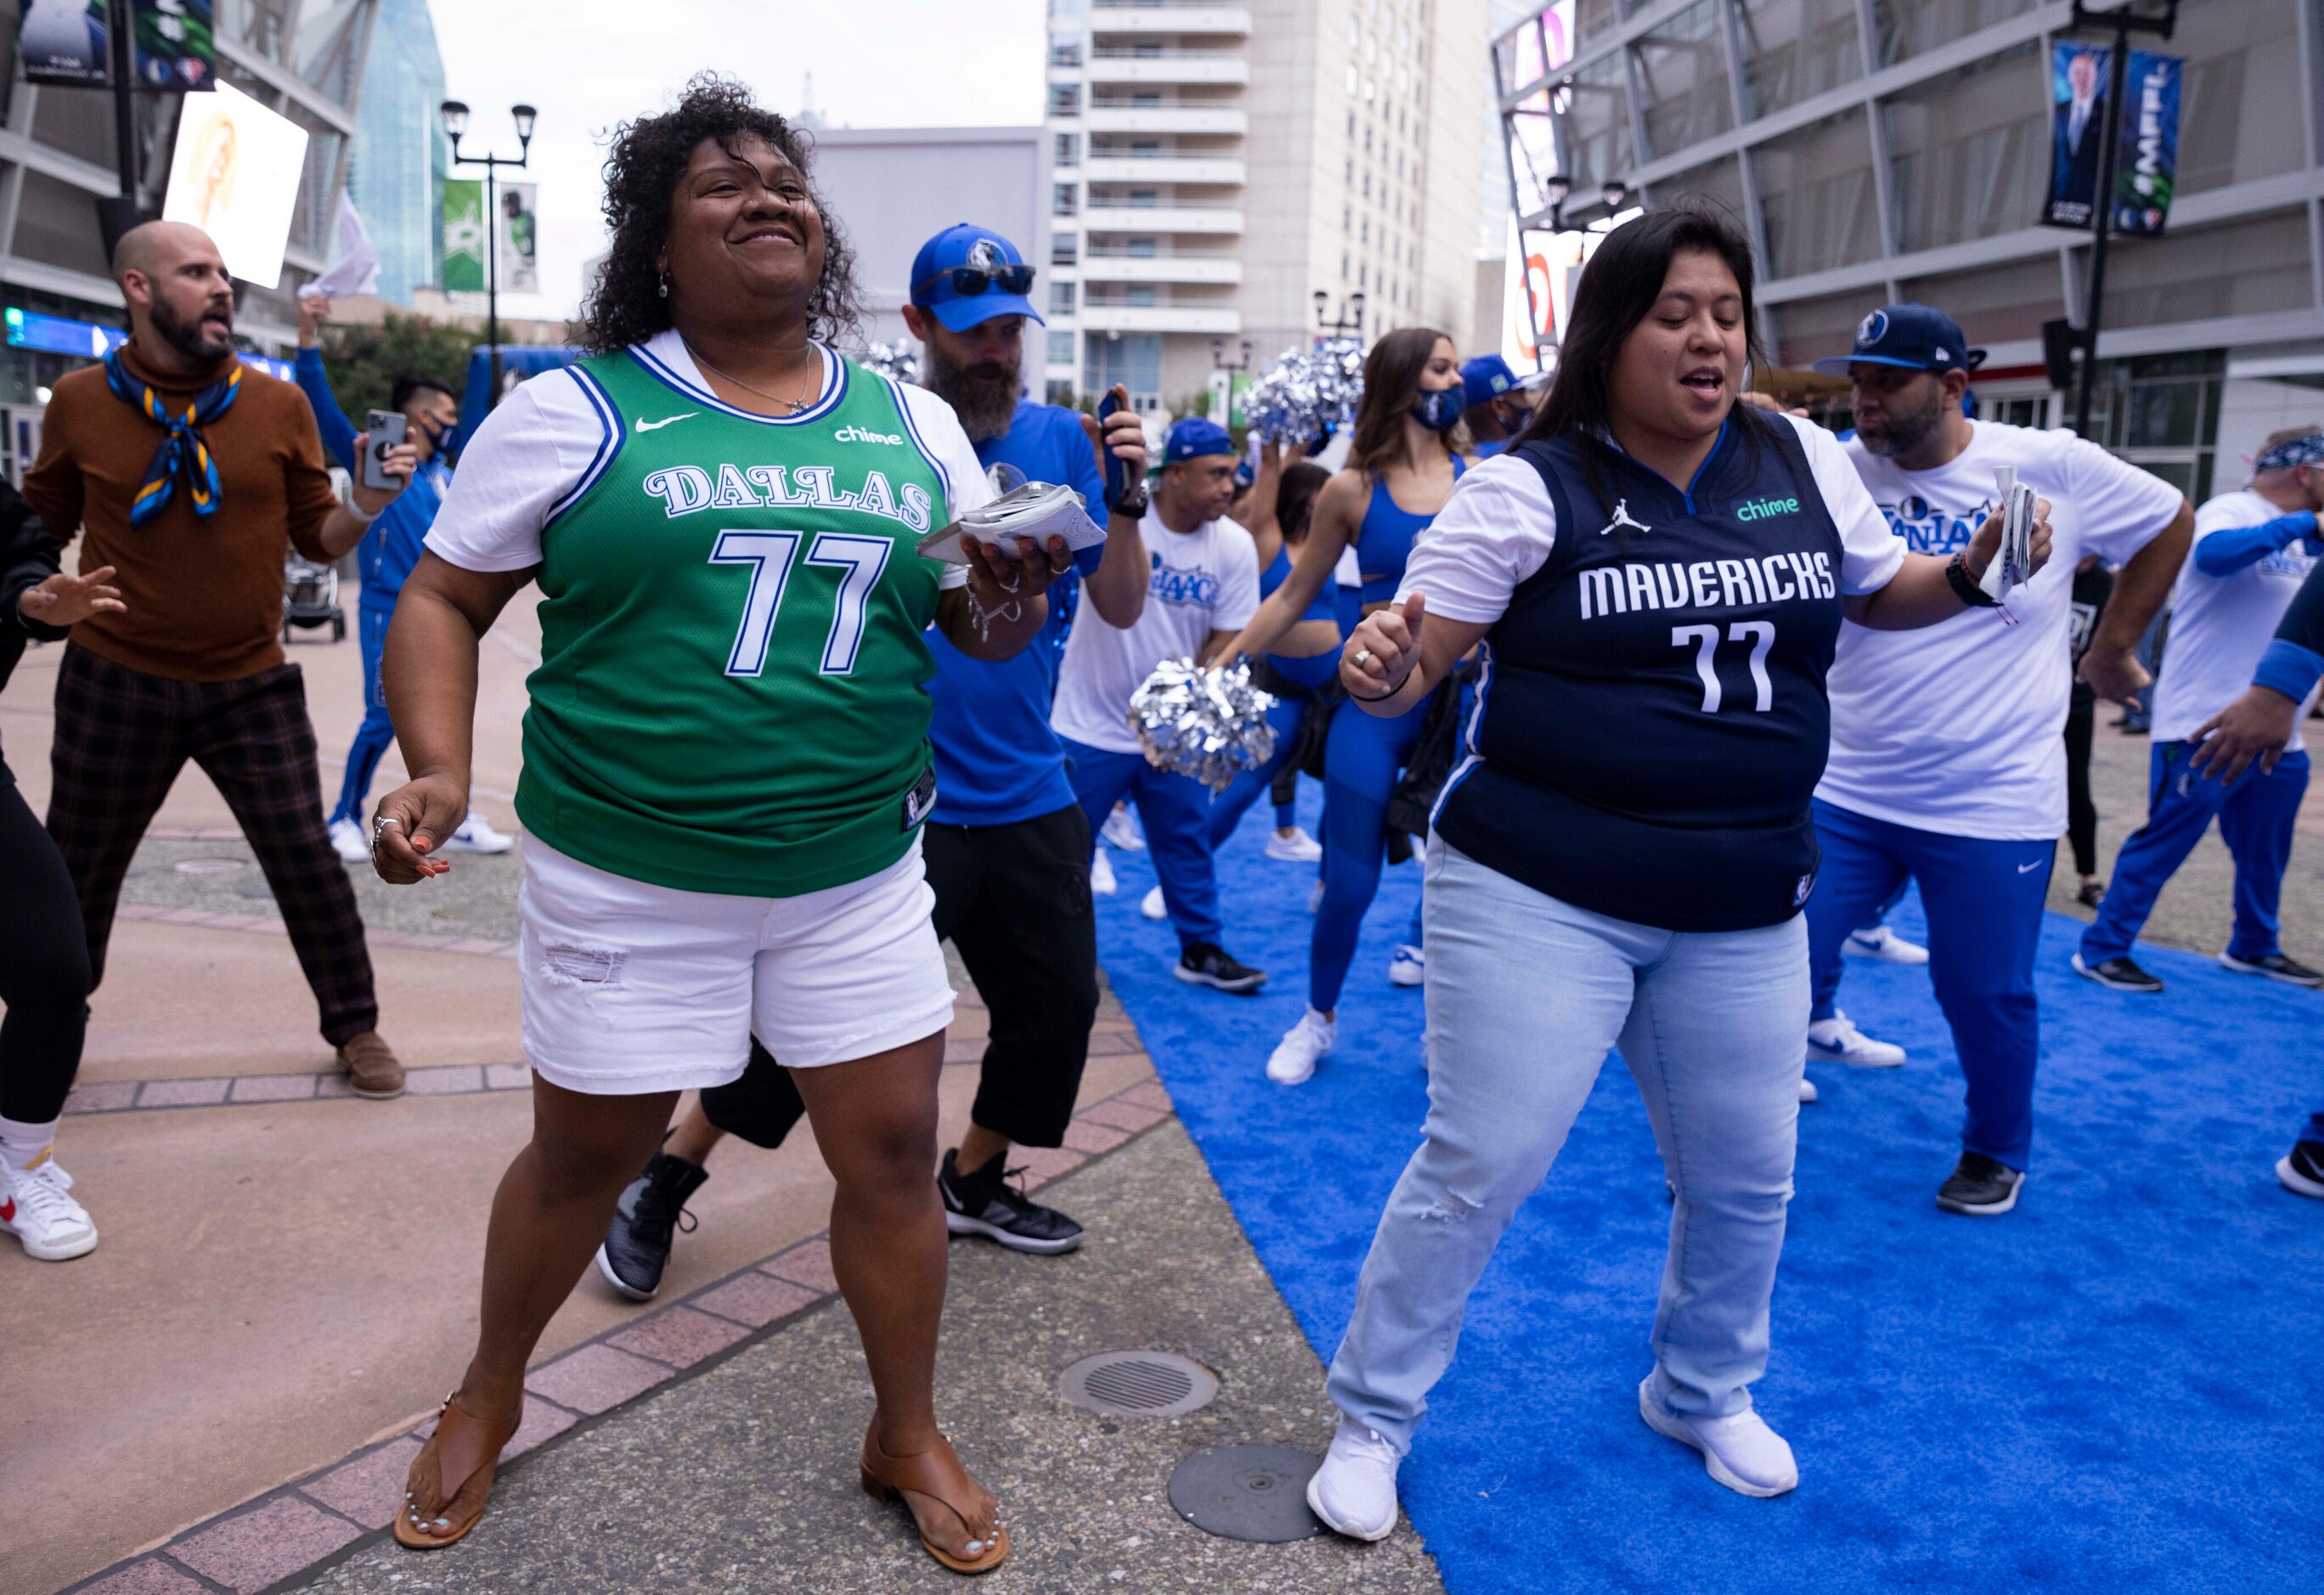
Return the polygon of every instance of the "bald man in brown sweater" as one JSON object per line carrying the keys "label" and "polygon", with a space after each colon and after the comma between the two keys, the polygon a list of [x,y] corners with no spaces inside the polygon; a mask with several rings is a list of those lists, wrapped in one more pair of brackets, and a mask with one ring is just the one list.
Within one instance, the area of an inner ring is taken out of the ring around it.
{"label": "bald man in brown sweater", "polygon": [[[60,537],[81,529],[80,568],[112,566],[126,606],[74,625],[59,672],[48,825],[78,890],[92,970],[100,982],[122,880],[146,828],[189,758],[217,785],[258,856],[320,1010],[321,1029],[358,1094],[390,1098],[403,1090],[403,1067],[379,1035],[372,973],[352,886],[325,833],[313,732],[298,666],[286,662],[279,640],[287,550],[326,563],[346,552],[395,493],[355,486],[353,510],[339,504],[327,473],[313,413],[299,389],[240,363],[233,341],[233,282],[209,236],[185,224],[147,223],[124,235],[113,268],[130,309],[131,340],[105,362],[59,379],[44,419],[41,456],[24,479],[24,494]],[[387,456],[390,476],[409,479],[414,451],[405,447]]]}

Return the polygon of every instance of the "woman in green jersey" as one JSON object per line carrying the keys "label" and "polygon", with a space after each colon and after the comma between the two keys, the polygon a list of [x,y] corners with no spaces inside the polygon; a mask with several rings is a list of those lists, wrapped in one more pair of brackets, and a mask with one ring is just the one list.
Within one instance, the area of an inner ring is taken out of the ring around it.
{"label": "woman in green jersey", "polygon": [[867,1489],[908,1502],[929,1553],[955,1571],[983,1571],[1009,1553],[994,1500],[970,1479],[936,1424],[931,1378],[945,1276],[945,1230],[935,1183],[937,1078],[953,1002],[919,862],[918,824],[932,803],[927,625],[975,658],[1008,658],[1037,633],[1065,546],[947,567],[918,556],[918,539],[990,497],[972,447],[947,406],[839,358],[825,341],[852,319],[851,253],[810,189],[802,141],[737,85],[701,77],[672,111],[624,127],[606,165],[611,251],[586,311],[590,359],[518,387],[480,429],[401,602],[383,670],[411,781],[381,803],[374,853],[383,878],[408,883],[448,868],[435,853],[465,811],[479,638],[519,590],[538,579],[543,662],[530,678],[518,811],[528,832],[520,947],[526,1055],[535,1073],[533,1139],[506,1172],[492,1208],[477,1350],[410,1473],[397,1538],[420,1549],[458,1540],[483,1512],[496,1458],[520,1424],[526,1359],[600,1240],[619,1192],[657,1145],[679,1093],[737,1078],[753,1030],[792,1070],[836,1185],[830,1230],[835,1274],[860,1329],[878,1401],[861,1460]]}

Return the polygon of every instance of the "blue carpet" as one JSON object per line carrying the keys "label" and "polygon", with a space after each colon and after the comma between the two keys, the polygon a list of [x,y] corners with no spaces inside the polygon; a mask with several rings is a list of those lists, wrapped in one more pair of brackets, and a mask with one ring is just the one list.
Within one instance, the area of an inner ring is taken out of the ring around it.
{"label": "blue carpet", "polygon": [[[1404,1498],[1455,1595],[1508,1591],[2281,1590],[2311,1588],[2324,1526],[2319,1314],[2324,1304],[2324,1205],[2283,1193],[2271,1173],[2306,1111],[2324,1101],[2324,998],[2234,974],[2192,954],[2141,952],[2171,989],[2158,999],[2107,993],[2070,973],[2075,922],[2052,916],[2039,972],[2043,1031],[2034,1168],[2017,1213],[1990,1222],[1941,1214],[1931,1198],[1958,1153],[1960,1079],[1925,972],[1851,959],[1841,1000],[1867,1031],[1912,1050],[1901,1071],[1814,1070],[1823,1100],[1803,1109],[1795,1198],[1775,1305],[1773,1360],[1756,1400],[1800,1456],[1803,1484],[1787,1498],[1750,1501],[1711,1483],[1692,1454],[1645,1429],[1635,1411],[1668,1224],[1660,1166],[1637,1091],[1618,1062],[1609,1065],[1545,1186],[1522,1209],[1471,1305],[1460,1359],[1437,1392],[1403,1476]],[[1320,1357],[1337,1346],[1377,1214],[1416,1142],[1425,1107],[1420,991],[1390,988],[1384,973],[1419,886],[1416,865],[1388,870],[1340,1012],[1340,1049],[1302,1089],[1266,1083],[1263,1059],[1304,1006],[1311,868],[1265,861],[1263,805],[1220,858],[1228,947],[1274,977],[1257,1000],[1201,992],[1172,979],[1173,934],[1136,911],[1152,874],[1143,854],[1114,854],[1121,890],[1100,904],[1102,959],[1212,1171]],[[1914,936],[1920,914],[1909,897],[1894,923]]]}

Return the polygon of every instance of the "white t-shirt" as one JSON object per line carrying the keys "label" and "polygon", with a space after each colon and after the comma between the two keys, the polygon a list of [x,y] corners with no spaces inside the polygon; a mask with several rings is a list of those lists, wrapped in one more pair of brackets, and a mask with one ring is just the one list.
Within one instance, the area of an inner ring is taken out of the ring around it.
{"label": "white t-shirt", "polygon": [[1831,677],[1832,753],[1816,796],[1856,813],[1938,834],[1999,840],[2052,840],[2067,826],[2063,729],[2071,690],[2070,592],[2075,565],[2090,551],[2119,566],[2168,526],[2183,502],[2177,488],[2070,434],[1978,421],[1969,446],[1950,463],[1928,471],[1905,471],[1852,440],[1844,446],[1876,502],[1914,551],[1946,557],[1967,545],[1998,501],[1995,469],[2007,466],[2052,506],[2052,550],[2045,567],[2006,601],[2015,625],[1980,607],[1915,631],[1880,631],[1844,624]]}
{"label": "white t-shirt", "polygon": [[[1401,602],[1416,590],[1425,595],[1426,613],[1469,623],[1489,624],[1501,619],[1517,587],[1541,569],[1553,549],[1557,531],[1554,506],[1538,472],[1526,461],[1503,454],[1487,458],[1463,475],[1443,509],[1416,539],[1398,594]],[[1890,529],[1832,433],[1798,418],[1785,417],[1800,436],[1815,486],[1842,538],[1841,592],[1852,595],[1876,591],[1891,580],[1904,563],[1904,545]]]}
{"label": "white t-shirt", "polygon": [[1099,750],[1133,754],[1141,750],[1126,720],[1132,694],[1164,659],[1197,657],[1213,631],[1238,631],[1252,618],[1259,604],[1255,542],[1247,530],[1231,520],[1212,520],[1192,533],[1176,533],[1163,524],[1157,509],[1149,506],[1140,529],[1152,567],[1148,593],[1139,621],[1128,629],[1115,629],[1085,604],[1068,640],[1051,714],[1051,726],[1065,738]]}
{"label": "white t-shirt", "polygon": [[[2212,498],[2198,510],[2191,549],[2175,585],[2168,639],[2153,699],[2152,738],[2156,742],[2187,740],[2200,724],[2244,692],[2292,597],[2318,561],[2306,538],[2223,577],[2208,575],[2196,565],[2195,552],[2206,537],[2221,530],[2255,526],[2278,519],[2287,512],[2254,492],[2246,489]],[[2312,691],[2295,719],[2287,751],[2303,751],[2301,726],[2318,695]]]}
{"label": "white t-shirt", "polygon": [[[451,488],[426,539],[426,547],[450,564],[474,571],[519,571],[542,562],[542,532],[551,519],[591,485],[614,452],[606,447],[616,421],[569,369],[543,373],[519,384],[485,419],[464,450]],[[931,392],[895,383],[916,432],[946,484],[948,520],[990,501],[993,492],[952,408]],[[707,409],[743,415],[713,394],[675,330],[665,330],[638,348],[639,356]],[[793,418],[751,417],[772,427],[813,427],[838,399],[837,355],[818,345],[824,363],[821,400]],[[941,585],[949,589],[966,584],[966,567],[945,564]]]}

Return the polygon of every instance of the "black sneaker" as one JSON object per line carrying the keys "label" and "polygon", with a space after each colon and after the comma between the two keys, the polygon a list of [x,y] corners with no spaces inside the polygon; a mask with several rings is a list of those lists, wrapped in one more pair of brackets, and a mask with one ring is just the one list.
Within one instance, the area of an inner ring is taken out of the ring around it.
{"label": "black sneaker", "polygon": [[2295,1144],[2291,1153],[2277,1162],[2275,1171],[2280,1181],[2287,1190],[2310,1198],[2324,1199],[2324,1143],[2303,1140]]}
{"label": "black sneaker", "polygon": [[1180,981],[1209,986],[1221,991],[1239,994],[1253,992],[1267,982],[1267,973],[1244,965],[1213,944],[1196,942],[1186,946],[1174,973]]}
{"label": "black sneaker", "polygon": [[1952,1176],[1941,1186],[1936,1199],[1937,1204],[1949,1212],[1975,1216],[1994,1216],[2014,1209],[2024,1175],[1982,1155],[1964,1151]]}
{"label": "black sneaker", "polygon": [[2257,959],[2243,959],[2227,953],[2221,953],[2218,962],[2225,967],[2236,972],[2261,975],[2281,982],[2310,989],[2324,987],[2324,973],[2297,962],[2278,951]]}
{"label": "black sneaker", "polygon": [[984,1236],[1010,1249],[1040,1255],[1058,1255],[1078,1248],[1084,1240],[1084,1227],[1065,1214],[1032,1201],[1020,1187],[1010,1185],[1010,1177],[1023,1172],[1004,1168],[1006,1152],[997,1155],[982,1168],[963,1175],[956,1166],[957,1150],[946,1149],[938,1182],[949,1232]]}
{"label": "black sneaker", "polygon": [[2073,970],[2083,977],[2111,990],[2145,993],[2159,993],[2164,990],[2164,983],[2135,963],[2126,954],[2102,960],[2094,965],[2087,963],[2080,954],[2076,952],[2071,960]]}
{"label": "black sneaker", "polygon": [[678,1228],[693,1231],[696,1222],[684,1205],[707,1178],[706,1169],[671,1155],[657,1151],[641,1175],[624,1188],[595,1261],[601,1274],[618,1293],[635,1301],[650,1300],[658,1292]]}

